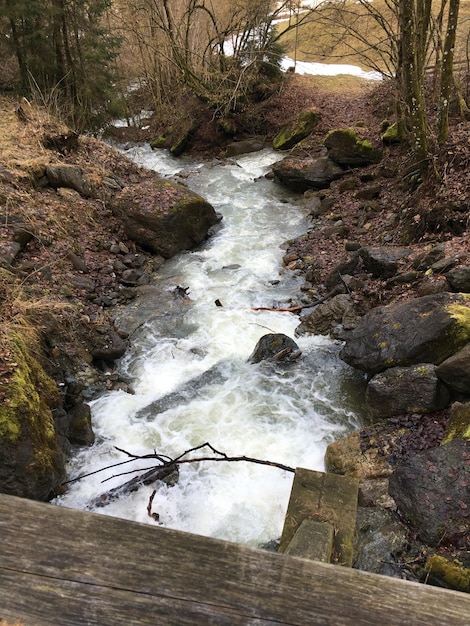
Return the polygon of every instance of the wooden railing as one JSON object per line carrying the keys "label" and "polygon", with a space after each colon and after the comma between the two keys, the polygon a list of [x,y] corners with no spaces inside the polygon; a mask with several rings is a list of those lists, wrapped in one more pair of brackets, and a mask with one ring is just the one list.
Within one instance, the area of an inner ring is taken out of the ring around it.
{"label": "wooden railing", "polygon": [[470,624],[470,595],[362,572],[349,568],[262,550],[145,524],[140,524],[106,516],[0,495],[0,617],[10,624],[18,621],[26,626],[54,626],[185,625],[253,626],[270,625],[326,626],[365,625],[462,626]]}

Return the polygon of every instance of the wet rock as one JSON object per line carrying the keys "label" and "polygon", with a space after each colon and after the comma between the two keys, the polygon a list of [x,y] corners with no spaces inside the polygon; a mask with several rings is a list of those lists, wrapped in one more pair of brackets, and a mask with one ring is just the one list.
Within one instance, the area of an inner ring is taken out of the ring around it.
{"label": "wet rock", "polygon": [[257,363],[263,360],[267,360],[279,362],[290,362],[296,359],[300,356],[301,352],[297,344],[289,337],[281,333],[270,333],[261,337],[248,360],[249,363]]}
{"label": "wet rock", "polygon": [[370,373],[377,373],[391,367],[412,365],[420,363],[428,363],[439,364],[463,347],[470,339],[470,309],[464,296],[459,294],[442,293],[423,297],[382,307],[377,307],[368,312],[348,337],[339,357],[352,366]]}
{"label": "wet rock", "polygon": [[453,390],[470,396],[470,342],[456,353],[448,358],[436,368],[436,375],[448,385]]}
{"label": "wet rock", "polygon": [[91,414],[90,405],[83,403],[78,403],[73,408],[68,411],[68,433],[67,435],[70,443],[79,445],[88,446],[93,444],[95,440],[95,436],[92,428],[91,419]]}
{"label": "wet rock", "polygon": [[378,148],[373,146],[369,141],[360,139],[355,131],[348,129],[337,129],[329,132],[325,138],[324,144],[328,150],[328,155],[330,159],[343,166],[363,166],[378,163],[382,157],[382,151]]}
{"label": "wet rock", "polygon": [[395,470],[389,481],[389,493],[394,499],[401,514],[415,532],[427,543],[432,546],[452,544],[457,547],[469,549],[468,527],[470,514],[469,486],[470,482],[470,442],[458,439],[446,444],[411,456],[402,462]]}
{"label": "wet rock", "polygon": [[412,253],[411,249],[382,246],[380,247],[365,247],[360,249],[359,253],[363,260],[364,268],[375,277],[385,279],[390,278],[397,273],[400,262],[406,260]]}
{"label": "wet rock", "polygon": [[346,172],[340,166],[327,157],[322,157],[315,159],[307,159],[287,158],[272,165],[274,175],[282,184],[295,191],[303,192],[309,189],[323,189],[328,187],[333,181],[342,177]]}
{"label": "wet rock", "polygon": [[356,311],[354,301],[351,295],[347,294],[338,294],[326,302],[320,304],[311,312],[301,318],[301,322],[295,330],[296,337],[305,334],[314,334],[329,335],[338,324],[341,324],[344,329],[350,330],[356,326],[359,322],[360,318]]}
{"label": "wet rock", "polygon": [[72,189],[78,192],[81,196],[86,198],[90,196],[90,185],[83,175],[83,171],[79,166],[71,165],[59,165],[57,166],[51,165],[46,168],[46,175],[49,185],[55,189],[63,187]]}
{"label": "wet rock", "polygon": [[392,512],[379,508],[367,508],[359,507],[357,512],[356,537],[354,548],[353,568],[378,574],[403,578],[403,568],[399,561],[399,555],[404,551],[408,544],[408,533]]}
{"label": "wet rock", "polygon": [[90,334],[90,352],[94,361],[100,361],[111,362],[123,356],[127,348],[127,341],[121,338],[117,332],[111,328],[103,325],[102,327],[92,328]]}
{"label": "wet rock", "polygon": [[439,410],[445,407],[449,400],[449,394],[445,385],[436,377],[434,365],[425,363],[408,367],[393,367],[375,375],[369,382],[366,390],[365,399],[369,415],[373,418],[386,418],[405,413],[415,413],[424,414]]}

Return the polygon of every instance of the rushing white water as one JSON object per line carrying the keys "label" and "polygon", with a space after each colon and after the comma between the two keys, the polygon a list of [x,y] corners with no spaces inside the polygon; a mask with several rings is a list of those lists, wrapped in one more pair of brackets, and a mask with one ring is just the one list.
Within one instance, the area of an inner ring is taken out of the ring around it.
{"label": "rushing white water", "polygon": [[[70,476],[91,472],[126,458],[115,450],[115,445],[137,455],[155,451],[173,457],[206,441],[231,456],[245,455],[288,465],[322,470],[326,445],[358,424],[353,410],[348,407],[344,385],[351,371],[337,359],[338,346],[322,336],[296,339],[304,355],[291,365],[249,364],[247,360],[260,337],[269,332],[284,333],[292,337],[299,318],[291,313],[253,311],[251,307],[270,306],[284,302],[297,291],[299,279],[282,269],[282,242],[306,230],[303,209],[294,197],[262,176],[277,157],[271,150],[240,157],[237,162],[204,166],[170,158],[166,153],[139,146],[128,153],[134,160],[169,176],[185,168],[190,172],[185,182],[210,201],[225,218],[214,236],[197,250],[185,253],[165,263],[157,279],[169,292],[177,285],[187,288],[191,300],[170,325],[163,315],[150,316],[145,326],[136,333],[129,353],[119,366],[131,380],[135,395],[113,390],[92,403],[92,414],[97,440],[92,448],[81,450],[70,464]],[[159,485],[152,505],[165,526],[229,540],[256,545],[280,536],[293,477],[292,473],[271,467],[242,462],[201,463],[182,465],[176,486]],[[129,476],[100,481],[119,472],[117,467],[71,484],[69,492],[57,500],[58,504],[78,508],[86,507],[92,498],[125,481]],[[103,513],[154,524],[147,514],[147,504],[153,487],[147,487],[97,510]],[[150,467],[153,463],[140,461],[138,468]]]}

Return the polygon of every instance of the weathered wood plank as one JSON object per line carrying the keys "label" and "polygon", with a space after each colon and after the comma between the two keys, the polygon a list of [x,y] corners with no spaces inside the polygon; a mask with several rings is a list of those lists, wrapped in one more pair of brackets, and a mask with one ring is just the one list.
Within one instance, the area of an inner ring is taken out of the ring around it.
{"label": "weathered wood plank", "polygon": [[0,616],[22,619],[25,626],[98,624],[102,626],[136,623],[195,624],[267,625],[272,624],[339,626],[368,626],[372,623],[421,626],[462,626],[470,624],[470,596],[303,559],[263,551],[239,545],[162,528],[0,495]]}
{"label": "weathered wood plank", "polygon": [[326,522],[334,527],[333,551],[332,562],[348,566],[352,566],[354,537],[356,524],[358,489],[358,478],[314,471],[302,468],[296,468],[295,474],[290,497],[280,544],[280,551],[284,553],[304,519],[309,519],[319,522]]}

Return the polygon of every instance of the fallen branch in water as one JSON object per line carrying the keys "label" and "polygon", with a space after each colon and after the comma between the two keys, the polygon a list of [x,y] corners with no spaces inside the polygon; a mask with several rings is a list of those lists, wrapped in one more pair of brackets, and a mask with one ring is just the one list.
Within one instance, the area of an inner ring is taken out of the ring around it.
{"label": "fallen branch in water", "polygon": [[[140,487],[152,484],[158,480],[163,480],[178,472],[179,465],[200,462],[247,462],[274,467],[286,471],[294,473],[296,469],[279,463],[245,456],[230,456],[214,448],[210,443],[207,442],[184,452],[175,459],[155,452],[144,455],[136,455],[117,447],[114,448],[128,457],[128,459],[79,476],[63,483],[64,485],[76,482],[92,475],[137,461],[150,460],[157,460],[158,464],[150,468],[136,469],[117,473],[104,479],[103,483],[115,478],[132,473],[143,472],[117,487],[111,489],[95,498],[88,504],[88,508],[101,507],[122,496],[137,491]],[[212,455],[207,456],[188,456],[198,451],[208,447]]]}
{"label": "fallen branch in water", "polygon": [[339,275],[342,282],[342,284],[336,286],[331,290],[323,297],[304,305],[298,305],[291,307],[286,308],[266,307],[252,307],[251,310],[256,311],[290,312],[294,312],[313,307],[323,303],[337,295],[343,293],[351,293],[348,286],[344,282],[341,275]]}
{"label": "fallen branch in water", "polygon": [[307,305],[300,305],[292,307],[287,308],[265,307],[252,307],[251,310],[254,311],[265,311],[286,312],[294,312],[312,306],[311,304]]}

